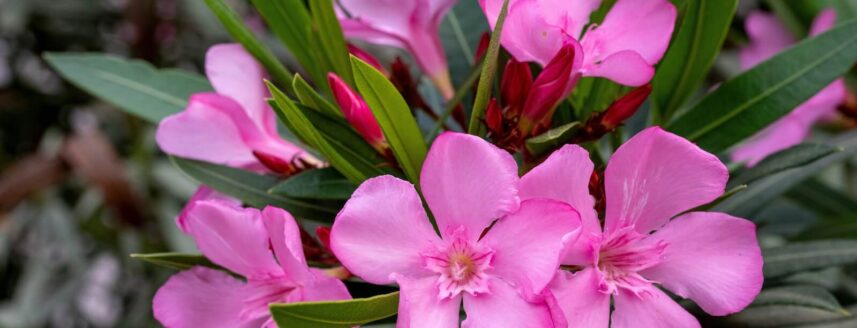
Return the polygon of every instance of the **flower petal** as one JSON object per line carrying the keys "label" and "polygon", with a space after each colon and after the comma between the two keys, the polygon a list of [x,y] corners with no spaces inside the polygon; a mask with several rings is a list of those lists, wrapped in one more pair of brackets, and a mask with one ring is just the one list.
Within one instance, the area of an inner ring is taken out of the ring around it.
{"label": "flower petal", "polygon": [[[570,37],[559,27],[548,23],[542,15],[542,10],[537,0],[517,0],[510,3],[500,42],[518,61],[525,62],[533,61],[545,66],[562,46],[565,39]],[[479,0],[492,31],[503,4],[502,0]]]}
{"label": "flower petal", "polygon": [[538,3],[542,16],[547,23],[560,28],[575,40],[579,40],[584,27],[588,24],[592,13],[599,8],[601,4],[601,0],[580,0],[576,1],[558,0],[539,0]]}
{"label": "flower petal", "polygon": [[260,327],[264,320],[257,319],[249,321],[242,319],[240,315],[244,305],[242,289],[245,284],[222,271],[201,267],[195,267],[188,270],[180,272],[170,277],[164,285],[160,287],[154,297],[152,306],[155,318],[166,327],[242,327],[253,328]]}
{"label": "flower petal", "polygon": [[314,301],[347,300],[352,298],[345,285],[341,280],[328,276],[322,270],[314,269],[310,269],[314,280],[302,287],[302,292],[303,296],[301,301],[309,302]]}
{"label": "flower petal", "polygon": [[[647,1],[631,0],[619,0],[611,9],[601,25],[586,33],[581,42],[586,56],[584,60],[584,69],[605,60],[614,55],[627,50],[637,53],[650,66],[655,64],[661,59],[669,44],[673,30],[676,17],[676,8],[667,0],[651,0]],[[615,64],[628,63],[627,59],[621,61],[615,60]],[[620,68],[612,68],[611,72],[618,72]]]}
{"label": "flower petal", "polygon": [[423,166],[420,179],[423,195],[435,218],[440,231],[443,236],[463,225],[466,229],[470,240],[475,240],[493,220],[517,209],[519,203],[516,186],[518,182],[517,165],[511,155],[478,137],[465,134],[448,132],[437,137],[429,151]]}
{"label": "flower petal", "polygon": [[243,123],[250,123],[250,126],[239,126],[228,112],[241,112],[239,105],[230,99],[213,93],[203,93],[191,96],[188,106],[185,111],[169,116],[160,122],[156,135],[157,144],[165,152],[172,155],[222,164],[241,167],[253,164],[258,162],[243,139],[240,128],[256,129],[247,118]]}
{"label": "flower petal", "polygon": [[809,36],[813,37],[826,31],[833,27],[836,23],[837,18],[836,11],[832,8],[828,8],[823,10],[818,14],[816,16],[810,28]]}
{"label": "flower petal", "polygon": [[190,212],[188,223],[193,237],[202,253],[213,262],[248,278],[273,276],[282,275],[282,270],[277,264],[269,248],[268,235],[261,218],[259,210],[251,208],[242,208],[215,200],[197,202]]}
{"label": "flower petal", "polygon": [[738,312],[751,303],[761,289],[763,281],[761,252],[756,236],[756,225],[747,220],[720,213],[694,212],[677,217],[646,240],[662,240],[669,244],[664,251],[662,262],[641,272],[644,277],[658,281],[664,286],[680,296],[692,299],[704,310],[710,314],[720,316]]}
{"label": "flower petal", "polygon": [[239,44],[220,44],[211,47],[206,54],[206,62],[205,67],[207,76],[217,93],[231,98],[241,105],[247,115],[261,131],[265,131],[271,135],[277,135],[276,124],[276,118],[273,111],[268,105],[265,99],[270,97],[264,82],[265,72],[260,64]]}
{"label": "flower petal", "polygon": [[798,144],[808,136],[811,125],[792,118],[785,117],[759,132],[748,140],[743,143],[732,151],[730,157],[733,162],[744,162],[749,167],[754,166],[769,155],[779,151]]}
{"label": "flower petal", "polygon": [[623,50],[612,54],[603,59],[602,61],[584,66],[582,71],[584,76],[590,76],[607,78],[620,84],[628,86],[640,86],[649,82],[654,74],[654,70],[653,65],[647,62],[636,52],[629,50]]}
{"label": "flower petal", "polygon": [[611,322],[611,328],[689,328],[700,327],[698,320],[656,287],[652,286],[648,290],[637,295],[621,289],[614,298],[614,305],[615,309],[612,315]]}
{"label": "flower petal", "polygon": [[437,276],[414,278],[398,275],[393,275],[400,288],[397,328],[411,328],[424,327],[451,328],[458,327],[459,311],[461,304],[461,296],[445,299],[438,299]]}
{"label": "flower petal", "polygon": [[740,50],[739,57],[741,68],[746,70],[769,58],[779,52],[793,44],[795,40],[788,30],[779,20],[775,15],[766,13],[759,11],[753,11],[745,18],[745,29],[750,40],[749,45]]}
{"label": "flower petal", "polygon": [[583,270],[573,274],[567,271],[560,270],[549,285],[550,291],[555,298],[567,321],[574,323],[574,327],[589,328],[607,328],[609,323],[610,307],[610,294],[599,291],[602,280],[594,267],[588,267]]}
{"label": "flower petal", "polygon": [[536,303],[526,301],[514,288],[504,281],[499,279],[490,279],[489,284],[490,292],[477,295],[464,294],[464,306],[467,317],[462,323],[462,328],[486,328],[501,327],[534,328],[556,327],[549,308],[544,301]]}
{"label": "flower petal", "polygon": [[519,210],[499,220],[488,232],[479,243],[495,251],[491,264],[493,268],[492,273],[516,285],[527,295],[538,293],[550,282],[559,266],[560,257],[566,245],[575,241],[579,235],[580,219],[576,211],[569,205],[558,201],[545,199],[535,199],[522,202]]}
{"label": "flower petal", "polygon": [[423,267],[420,253],[425,247],[439,240],[426,215],[420,199],[414,188],[410,183],[391,176],[381,176],[364,181],[352,195],[335,220],[331,231],[330,242],[333,252],[348,270],[367,281],[376,284],[388,284],[393,282],[392,273],[417,277],[428,273]]}
{"label": "flower petal", "polygon": [[290,213],[282,209],[270,206],[266,206],[262,211],[261,216],[264,224],[270,238],[271,247],[279,263],[286,275],[286,278],[297,284],[309,279],[310,275],[304,255],[301,239],[300,227]]}
{"label": "flower petal", "polygon": [[663,225],[672,217],[682,212],[712,201],[723,194],[728,177],[728,170],[716,156],[706,152],[686,139],[665,131],[658,127],[652,127],[638,133],[619,148],[610,159],[605,174],[605,188],[607,205],[605,231],[613,231],[622,227],[634,225],[637,231],[644,234]]}
{"label": "flower petal", "polygon": [[176,218],[176,223],[180,230],[181,231],[186,234],[190,234],[189,228],[187,223],[189,213],[196,202],[204,200],[218,200],[236,206],[240,206],[241,202],[236,199],[218,192],[205,185],[200,185],[188,201],[185,206]]}

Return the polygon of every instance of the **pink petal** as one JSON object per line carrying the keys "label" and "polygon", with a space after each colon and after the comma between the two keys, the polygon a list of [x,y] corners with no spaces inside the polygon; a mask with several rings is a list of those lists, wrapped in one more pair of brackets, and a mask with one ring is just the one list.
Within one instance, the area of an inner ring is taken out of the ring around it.
{"label": "pink petal", "polygon": [[720,213],[694,212],[678,217],[646,239],[666,241],[668,245],[661,263],[641,272],[646,278],[658,281],[664,286],[680,296],[694,300],[701,308],[710,314],[720,316],[726,315],[740,311],[752,302],[761,289],[763,281],[761,252],[756,236],[756,225],[747,220]]}
{"label": "pink petal", "polygon": [[164,285],[160,287],[154,297],[152,306],[155,318],[166,327],[176,328],[189,327],[242,327],[253,328],[260,327],[264,320],[254,320],[248,321],[241,318],[240,314],[243,309],[244,303],[242,291],[243,283],[224,272],[202,267],[195,267],[188,270],[180,272],[170,277]]}
{"label": "pink petal", "polygon": [[634,225],[637,231],[644,234],[663,225],[672,217],[682,212],[712,201],[723,194],[728,177],[728,170],[716,156],[706,152],[691,142],[657,127],[651,127],[637,134],[620,147],[613,155],[608,164],[605,174],[605,189],[607,205],[605,231],[612,231],[622,227]]}
{"label": "pink petal", "polygon": [[602,280],[597,271],[592,267],[588,267],[583,270],[573,274],[567,271],[559,270],[549,286],[551,292],[554,296],[567,321],[574,323],[574,327],[589,328],[607,328],[609,323],[610,305],[610,294],[599,291]]}
{"label": "pink petal", "polygon": [[587,236],[595,235],[600,236],[601,232],[601,226],[594,208],[595,202],[589,191],[589,181],[594,167],[586,150],[576,145],[567,145],[553,153],[542,163],[534,168],[521,178],[519,185],[519,195],[522,200],[541,198],[553,199],[567,203],[580,213],[582,227],[581,232],[581,237],[571,246],[562,263],[570,265],[579,265],[592,263],[591,257],[592,253],[591,248],[584,245],[588,240]]}
{"label": "pink petal", "polygon": [[614,311],[611,318],[611,328],[688,328],[701,327],[697,319],[685,310],[677,303],[653,285],[649,290],[637,295],[621,289],[614,299]]}
{"label": "pink petal", "polygon": [[452,328],[458,327],[459,311],[461,304],[461,296],[445,299],[438,299],[437,276],[431,276],[420,278],[412,278],[395,274],[395,279],[400,287],[400,298],[398,312],[397,328],[425,327]]}
{"label": "pink petal", "polygon": [[602,66],[618,65],[621,67],[602,68],[615,75],[638,83],[644,72],[634,72],[638,75],[633,79],[626,75],[618,74],[622,65],[634,64],[633,70],[639,69],[639,63],[635,60],[631,60],[629,55],[622,55],[620,59],[608,60],[612,56],[617,55],[623,51],[631,51],[637,53],[650,67],[660,61],[669,44],[673,30],[676,17],[676,9],[668,0],[652,0],[648,1],[630,0],[619,0],[611,9],[605,18],[603,23],[585,34],[581,42],[585,54],[584,63],[584,70],[589,70],[603,60]]}
{"label": "pink petal", "polygon": [[209,200],[198,202],[191,210],[189,214],[189,227],[200,251],[211,261],[248,278],[274,276],[281,275],[282,270],[277,264],[269,248],[268,234],[262,221],[259,210],[251,208],[241,208],[222,202]]}
{"label": "pink petal", "polygon": [[590,76],[606,78],[623,85],[636,87],[648,83],[654,75],[654,70],[653,65],[647,62],[636,52],[629,50],[622,50],[608,56],[602,61],[585,66],[582,71],[584,76]]}
{"label": "pink petal", "polygon": [[811,127],[807,123],[785,117],[781,119],[758,133],[740,145],[731,153],[730,158],[733,162],[744,162],[749,167],[754,166],[771,154],[798,144],[802,142],[807,136]]}
{"label": "pink petal", "polygon": [[200,185],[188,201],[185,206],[176,218],[176,223],[180,230],[181,231],[186,234],[190,234],[187,221],[190,211],[197,201],[208,200],[218,200],[236,206],[240,206],[241,202],[236,199],[218,192],[204,185]]}
{"label": "pink petal", "polygon": [[302,289],[302,301],[308,302],[315,301],[348,300],[352,298],[343,282],[338,279],[328,276],[321,270],[315,269],[311,269],[313,281],[305,284]]}
{"label": "pink petal", "polygon": [[472,241],[494,220],[518,208],[517,186],[518,181],[517,164],[510,154],[478,137],[460,133],[447,132],[437,137],[428,153],[421,172],[421,183],[423,195],[437,222],[438,227],[443,236],[463,225]]}
{"label": "pink petal", "polygon": [[[245,142],[239,129],[229,112],[241,112],[239,105],[228,98],[212,93],[194,94],[190,99],[188,107],[185,111],[169,116],[160,122],[156,135],[156,140],[160,148],[165,152],[172,155],[234,166],[246,166],[258,162]],[[246,122],[250,122],[245,114]]]}
{"label": "pink petal", "polygon": [[428,245],[439,240],[426,215],[420,199],[414,188],[410,183],[391,176],[381,176],[367,180],[356,190],[340,212],[334,222],[330,237],[331,248],[337,257],[349,271],[369,282],[376,284],[388,284],[394,282],[390,274],[397,273],[409,276],[421,276],[429,273],[423,267],[420,254]]}
{"label": "pink petal", "polygon": [[277,135],[276,118],[273,111],[268,105],[265,99],[270,97],[264,82],[266,75],[261,65],[239,44],[220,44],[211,47],[206,54],[206,74],[217,93],[231,98],[241,105],[249,117],[259,129],[273,135]]}
{"label": "pink petal", "polygon": [[[519,0],[510,2],[506,19],[501,36],[501,44],[519,61],[524,62],[533,61],[545,66],[562,46],[565,39],[571,37],[558,26],[548,23],[543,16],[542,9],[537,0]],[[503,1],[497,0],[479,0],[482,6],[492,30],[502,7]]]}
{"label": "pink petal", "polygon": [[567,244],[574,242],[579,235],[580,219],[576,211],[567,204],[552,200],[542,199],[523,201],[519,210],[499,220],[480,241],[480,245],[486,246],[495,251],[491,264],[493,268],[492,273],[518,286],[528,295],[538,293],[550,282],[559,266],[560,255]]}
{"label": "pink petal", "polygon": [[775,15],[766,13],[759,11],[753,11],[747,17],[745,21],[745,29],[751,42],[745,48],[741,49],[739,56],[741,67],[746,70],[769,58],[779,52],[793,44],[795,40],[788,30],[778,19]]}
{"label": "pink petal", "polygon": [[555,327],[550,310],[545,302],[534,303],[526,301],[514,288],[504,281],[499,279],[491,279],[489,283],[490,292],[477,295],[464,294],[464,306],[467,317],[462,323],[462,328],[488,328],[501,327],[536,328]]}
{"label": "pink petal", "polygon": [[833,27],[836,23],[837,16],[836,11],[832,8],[828,8],[823,10],[818,14],[816,16],[813,22],[809,33],[810,37],[816,36],[828,30]]}
{"label": "pink petal", "polygon": [[302,246],[300,228],[294,218],[285,210],[267,205],[262,211],[261,216],[270,239],[271,246],[279,263],[288,279],[298,285],[309,278],[309,272],[304,255]]}
{"label": "pink petal", "polygon": [[538,3],[543,18],[548,24],[559,27],[567,34],[576,40],[580,40],[581,34],[586,24],[588,24],[591,13],[598,9],[601,4],[601,0],[580,0],[576,1],[558,0],[539,0]]}

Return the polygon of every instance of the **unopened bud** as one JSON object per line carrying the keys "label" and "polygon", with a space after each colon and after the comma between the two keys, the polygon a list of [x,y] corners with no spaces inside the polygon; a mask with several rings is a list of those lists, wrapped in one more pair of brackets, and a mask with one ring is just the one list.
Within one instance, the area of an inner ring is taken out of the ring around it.
{"label": "unopened bud", "polygon": [[646,84],[631,91],[612,103],[605,112],[601,119],[601,125],[608,130],[611,130],[620,125],[636,113],[637,110],[648,97],[652,90],[651,84]]}
{"label": "unopened bud", "polygon": [[533,84],[533,77],[528,63],[524,62],[519,62],[512,57],[507,63],[502,75],[500,86],[500,94],[503,106],[506,107],[509,114],[516,115],[521,113],[530,91]]}
{"label": "unopened bud", "polygon": [[346,119],[364,139],[378,151],[383,153],[387,147],[387,143],[385,139],[382,131],[370,109],[363,99],[346,84],[343,80],[333,73],[328,73],[328,82],[333,93],[334,97]]}
{"label": "unopened bud", "polygon": [[519,126],[523,136],[528,135],[536,125],[545,124],[549,121],[554,110],[559,103],[568,96],[580,77],[579,69],[581,62],[581,50],[579,44],[570,38],[545,67],[533,83],[525,103]]}

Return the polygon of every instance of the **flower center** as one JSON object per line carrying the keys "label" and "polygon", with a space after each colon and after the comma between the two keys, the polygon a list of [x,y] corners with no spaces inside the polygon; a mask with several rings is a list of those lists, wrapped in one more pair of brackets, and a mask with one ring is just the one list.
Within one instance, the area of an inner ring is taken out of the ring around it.
{"label": "flower center", "polygon": [[473,295],[488,292],[487,278],[494,252],[490,249],[468,241],[463,233],[459,233],[461,228],[450,236],[450,241],[445,241],[422,254],[425,266],[429,270],[438,274],[439,298],[450,298],[458,295],[462,292],[467,292]]}
{"label": "flower center", "polygon": [[601,287],[601,291],[607,293],[614,293],[619,287],[635,293],[644,292],[652,282],[641,276],[638,272],[655,265],[661,261],[664,251],[668,245],[665,241],[646,239],[647,236],[634,231],[632,227],[627,227],[610,234],[602,244],[598,256],[598,269],[603,275],[606,283]]}

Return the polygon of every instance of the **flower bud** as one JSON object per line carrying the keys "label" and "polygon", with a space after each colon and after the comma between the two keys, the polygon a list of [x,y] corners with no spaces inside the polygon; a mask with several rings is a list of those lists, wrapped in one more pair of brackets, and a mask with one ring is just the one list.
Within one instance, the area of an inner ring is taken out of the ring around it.
{"label": "flower bud", "polygon": [[503,115],[502,110],[497,103],[496,98],[491,98],[487,106],[485,120],[486,125],[491,132],[495,134],[502,132],[503,119]]}
{"label": "flower bud", "polygon": [[631,91],[612,103],[605,112],[601,119],[601,125],[608,130],[611,130],[625,121],[635,114],[638,109],[651,93],[652,89],[651,84],[646,84]]}
{"label": "flower bud", "polygon": [[371,54],[360,48],[349,43],[347,46],[349,53],[360,59],[368,64],[372,66],[380,72],[385,76],[389,77],[389,74],[379,60]]}
{"label": "flower bud", "polygon": [[474,63],[478,63],[482,58],[486,52],[490,41],[490,33],[484,32],[481,37],[476,49],[474,56]]}
{"label": "flower bud", "polygon": [[516,115],[520,113],[524,105],[533,83],[533,77],[528,63],[524,62],[519,62],[513,58],[507,62],[500,84],[500,95],[503,105],[511,115]]}
{"label": "flower bud", "polygon": [[348,86],[343,80],[333,73],[328,73],[328,82],[333,93],[334,97],[346,119],[368,143],[381,153],[385,152],[387,144],[382,131],[370,109],[363,99]]}
{"label": "flower bud", "polygon": [[523,136],[528,135],[536,125],[543,125],[548,123],[557,105],[568,96],[580,77],[579,71],[581,60],[580,56],[581,52],[579,44],[570,38],[546,66],[533,83],[525,103],[519,126]]}

